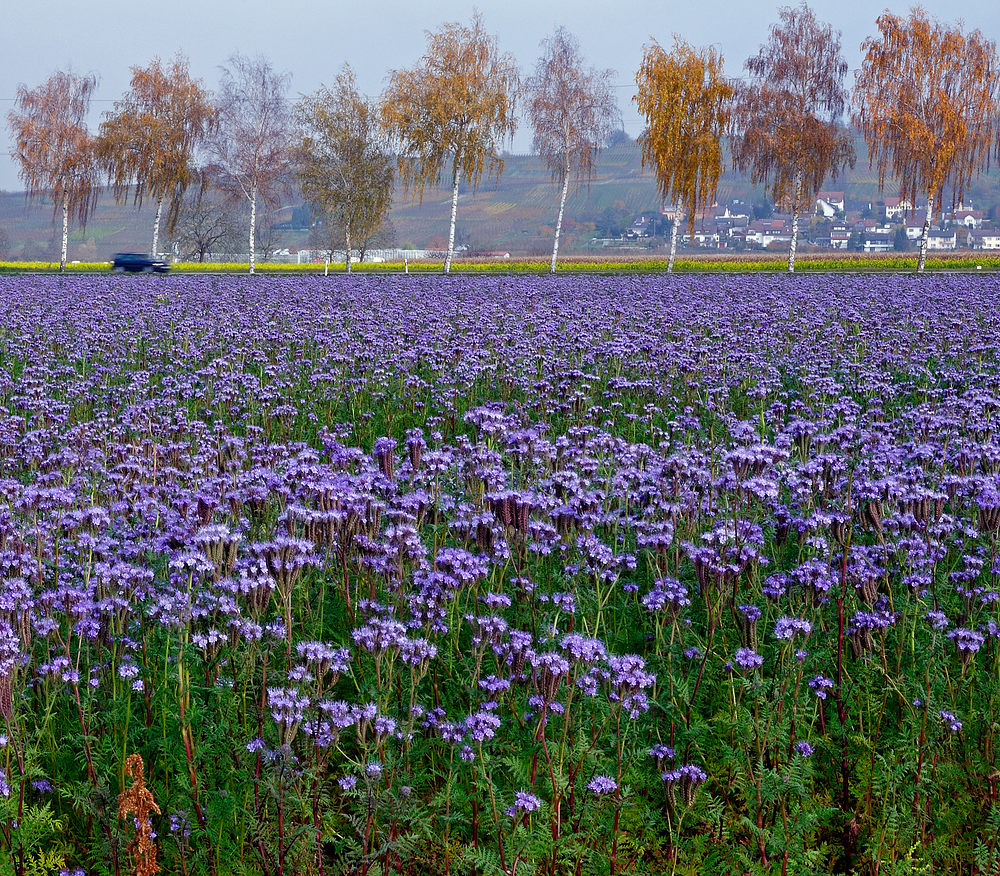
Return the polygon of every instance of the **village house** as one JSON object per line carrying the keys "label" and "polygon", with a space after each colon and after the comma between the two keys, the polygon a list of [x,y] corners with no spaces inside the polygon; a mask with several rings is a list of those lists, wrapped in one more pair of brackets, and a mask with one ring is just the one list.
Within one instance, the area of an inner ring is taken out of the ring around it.
{"label": "village house", "polygon": [[694,244],[701,247],[710,247],[715,248],[719,246],[720,237],[717,231],[712,230],[707,226],[703,227],[696,227],[693,235],[684,234],[683,239],[684,244]]}
{"label": "village house", "polygon": [[791,229],[785,218],[778,216],[772,216],[771,218],[755,220],[749,223],[747,234],[747,243],[752,242],[763,248],[767,248],[771,243],[780,242],[788,243],[791,239]]}
{"label": "village house", "polygon": [[887,252],[893,249],[893,238],[888,232],[880,231],[865,232],[862,236],[862,252],[871,253]]}
{"label": "village house", "polygon": [[940,229],[931,229],[928,234],[927,246],[928,250],[952,250],[956,249],[957,240],[956,231],[954,228],[944,230]]}
{"label": "village house", "polygon": [[912,211],[912,206],[909,199],[897,197],[886,197],[883,202],[886,221],[900,220],[904,218],[906,213]]}
{"label": "village house", "polygon": [[972,249],[979,250],[1000,250],[1000,229],[990,229],[986,230],[974,230],[969,233],[969,245]]}
{"label": "village house", "polygon": [[823,191],[817,194],[815,212],[820,215],[826,218],[832,218],[845,212],[845,192]]}
{"label": "village house", "polygon": [[946,216],[946,220],[955,224],[964,225],[970,229],[975,229],[981,227],[983,222],[983,211],[979,210],[968,209],[960,207],[960,208],[951,213]]}
{"label": "village house", "polygon": [[659,230],[662,234],[665,224],[658,215],[652,214],[642,214],[633,221],[626,233],[626,237],[632,239],[654,236]]}

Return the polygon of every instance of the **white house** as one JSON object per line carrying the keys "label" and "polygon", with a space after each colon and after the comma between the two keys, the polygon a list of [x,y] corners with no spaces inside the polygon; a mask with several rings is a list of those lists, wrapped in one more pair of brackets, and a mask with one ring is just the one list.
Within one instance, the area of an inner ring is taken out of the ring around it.
{"label": "white house", "polygon": [[884,199],[884,205],[885,215],[887,220],[902,219],[904,215],[912,210],[912,206],[909,199],[897,197],[889,197]]}
{"label": "white house", "polygon": [[983,219],[983,211],[977,210],[959,208],[953,214],[952,218],[955,223],[964,225],[971,230],[981,227]]}
{"label": "white house", "polygon": [[891,235],[886,232],[868,232],[863,235],[862,240],[862,250],[867,253],[880,252],[889,252],[893,247],[893,240]]}
{"label": "white house", "polygon": [[969,236],[971,248],[979,250],[1000,250],[1000,229],[990,229],[971,232]]}
{"label": "white house", "polygon": [[817,194],[816,203],[816,213],[827,218],[832,218],[838,214],[845,211],[845,192],[824,191]]}
{"label": "white house", "polygon": [[945,230],[935,229],[929,231],[927,245],[928,250],[955,250],[957,242],[955,228]]}

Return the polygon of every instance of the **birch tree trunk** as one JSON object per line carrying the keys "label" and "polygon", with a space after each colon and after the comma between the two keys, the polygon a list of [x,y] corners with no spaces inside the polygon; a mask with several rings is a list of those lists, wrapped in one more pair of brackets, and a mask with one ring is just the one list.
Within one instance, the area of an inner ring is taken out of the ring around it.
{"label": "birch tree trunk", "polygon": [[65,273],[67,260],[68,244],[68,215],[69,211],[68,202],[64,196],[62,206],[62,235],[60,265],[60,273]]}
{"label": "birch tree trunk", "polygon": [[251,207],[249,229],[249,274],[255,274],[255,234],[256,212],[256,187],[252,187],[250,198]]}
{"label": "birch tree trunk", "polygon": [[158,244],[159,230],[162,213],[163,199],[162,197],[157,200],[157,208],[154,221],[153,231],[151,257],[156,258],[158,250]]}
{"label": "birch tree trunk", "polygon": [[919,248],[918,273],[924,272],[928,244],[930,224],[933,211],[933,203],[934,199],[933,194],[928,193],[925,220],[923,226]]}
{"label": "birch tree trunk", "polygon": [[564,207],[567,196],[570,173],[570,169],[568,161],[563,171],[564,178],[561,192],[559,208],[555,230],[553,248],[550,269],[550,273],[555,273],[561,230],[564,214]]}
{"label": "birch tree trunk", "polygon": [[458,194],[459,196],[460,167],[459,162],[460,156],[456,155],[453,173],[453,187],[450,226],[449,233],[448,246],[444,268],[444,274],[450,273],[450,269],[453,256],[456,222]]}
{"label": "birch tree trunk", "polygon": [[788,272],[794,272],[799,220],[800,202],[803,178],[803,174],[800,169],[796,174],[795,179],[795,185],[794,200],[792,206],[792,229],[791,238],[789,246],[788,265]]}
{"label": "birch tree trunk", "polygon": [[351,234],[349,225],[345,225],[345,267],[346,273],[351,273],[352,269],[351,258]]}
{"label": "birch tree trunk", "polygon": [[670,245],[668,260],[667,272],[672,274],[676,255],[678,235],[678,230],[682,217],[682,213],[679,204],[675,206],[674,215],[671,228]]}

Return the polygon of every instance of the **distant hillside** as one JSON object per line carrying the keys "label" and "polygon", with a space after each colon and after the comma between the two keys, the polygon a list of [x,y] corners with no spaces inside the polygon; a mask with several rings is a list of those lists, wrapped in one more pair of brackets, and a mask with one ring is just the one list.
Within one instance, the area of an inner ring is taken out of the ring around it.
{"label": "distant hillside", "polygon": [[[475,191],[462,191],[459,204],[457,239],[475,252],[507,251],[514,255],[545,253],[550,248],[559,192],[537,156],[507,156],[503,173],[498,181],[487,180]],[[592,182],[572,190],[567,204],[562,252],[584,252],[593,237],[615,236],[639,213],[657,210],[661,203],[652,174],[642,169],[639,149],[635,143],[624,143],[601,152]],[[100,201],[86,229],[71,231],[70,258],[82,261],[107,260],[116,251],[143,251],[148,248],[153,212],[148,202],[138,211],[129,204],[118,205],[106,194]],[[41,260],[58,257],[58,238],[50,203],[27,204],[22,193],[0,193],[0,226],[9,240],[8,259]],[[399,245],[420,248],[442,244],[447,236],[451,190],[441,187],[426,190],[420,203],[398,190],[391,215]],[[826,184],[828,188],[845,191],[850,210],[881,200],[876,173],[868,168],[862,145],[856,170],[848,172],[846,178]],[[995,168],[975,181],[965,199],[995,215],[1000,207],[1000,174]],[[765,191],[751,187],[744,176],[727,172],[719,184],[718,201],[723,204],[735,198],[748,203],[764,201]],[[293,250],[309,246],[309,229],[283,229],[274,233],[273,245]],[[272,219],[286,218],[289,211],[283,210]],[[886,194],[896,194],[894,186],[887,184]]]}

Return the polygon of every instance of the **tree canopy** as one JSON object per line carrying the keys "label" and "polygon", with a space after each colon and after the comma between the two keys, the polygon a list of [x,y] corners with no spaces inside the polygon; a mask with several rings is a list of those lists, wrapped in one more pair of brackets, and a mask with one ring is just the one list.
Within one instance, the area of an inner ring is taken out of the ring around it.
{"label": "tree canopy", "polygon": [[501,145],[513,135],[517,126],[515,107],[520,85],[517,63],[511,54],[501,52],[495,39],[486,32],[478,11],[470,26],[450,22],[427,34],[427,50],[414,67],[393,71],[382,99],[381,113],[384,126],[396,140],[400,149],[399,168],[404,185],[421,197],[426,186],[439,184],[445,164],[451,167],[452,212],[445,272],[449,271],[454,247],[455,218],[460,180],[477,187],[485,172],[498,176],[502,171]]}
{"label": "tree canopy", "polygon": [[87,129],[86,120],[92,96],[97,86],[97,76],[58,71],[37,87],[31,90],[23,84],[18,85],[14,108],[7,114],[14,140],[14,154],[20,165],[20,175],[29,198],[36,198],[48,193],[53,201],[55,214],[62,210],[63,228],[60,270],[65,271],[68,237],[68,217],[73,214],[83,226],[95,204],[99,188],[93,138]]}
{"label": "tree canopy", "polygon": [[748,172],[753,184],[766,183],[774,202],[792,212],[793,230],[789,251],[789,270],[794,270],[798,214],[812,202],[828,176],[836,176],[846,167],[855,165],[853,140],[841,121],[850,96],[843,82],[848,68],[842,54],[839,32],[819,21],[804,1],[798,6],[779,9],[779,21],[772,26],[768,41],[745,64],[750,79],[738,86],[733,115],[733,162],[737,169]]}
{"label": "tree canopy", "polygon": [[371,237],[383,222],[391,204],[394,178],[392,157],[388,148],[388,140],[379,123],[377,108],[362,96],[358,90],[353,70],[346,64],[338,74],[333,88],[322,87],[312,95],[303,97],[295,107],[298,177],[303,196],[327,224],[335,226],[343,232],[346,267],[349,272],[352,240],[361,241]]}
{"label": "tree canopy", "polygon": [[964,34],[960,25],[948,26],[930,18],[921,8],[914,8],[907,19],[885,11],[877,20],[878,35],[867,38],[862,45],[864,56],[855,80],[853,121],[866,140],[871,164],[878,169],[880,187],[884,187],[887,174],[891,172],[899,181],[900,194],[915,206],[918,194],[927,197],[927,215],[920,248],[919,270],[923,270],[932,205],[942,200],[948,187],[954,200],[960,200],[972,177],[1000,151],[1000,74],[995,43],[976,30]]}
{"label": "tree canopy", "polygon": [[[723,166],[722,138],[727,126],[733,89],[723,75],[723,57],[712,48],[698,51],[675,35],[674,48],[669,54],[655,41],[645,47],[641,66],[636,75],[638,90],[635,100],[646,121],[646,128],[640,139],[643,165],[653,167],[661,197],[677,204],[686,216],[689,232],[693,231],[696,213],[714,200]],[[676,249],[676,233],[680,218],[675,213],[668,270],[672,270]]]}
{"label": "tree canopy", "polygon": [[187,59],[178,54],[166,69],[157,57],[147,67],[132,66],[131,87],[101,124],[97,145],[98,161],[107,173],[117,201],[123,200],[132,189],[134,203],[140,207],[147,194],[158,203],[153,235],[153,251],[156,251],[161,209],[164,202],[168,203],[167,226],[172,230],[176,223],[183,194],[189,185],[200,177],[192,162],[195,149],[210,131],[215,119],[215,112],[211,94],[200,81],[191,78]]}
{"label": "tree canopy", "polygon": [[592,176],[596,154],[620,124],[620,114],[613,90],[613,71],[586,67],[577,39],[560,26],[552,36],[542,42],[543,55],[537,61],[535,72],[525,83],[527,114],[534,132],[533,145],[561,188],[560,203],[554,237],[551,270],[555,268],[566,197],[571,176],[589,180]]}

